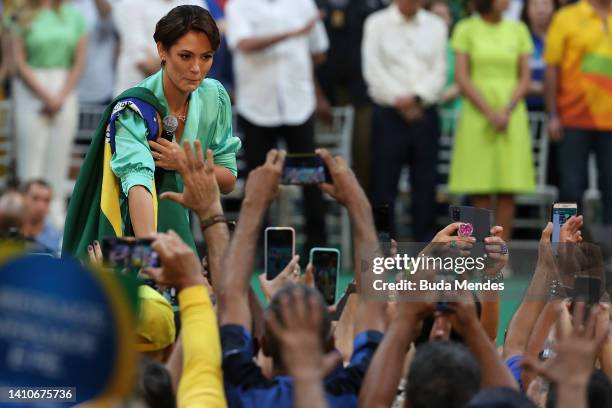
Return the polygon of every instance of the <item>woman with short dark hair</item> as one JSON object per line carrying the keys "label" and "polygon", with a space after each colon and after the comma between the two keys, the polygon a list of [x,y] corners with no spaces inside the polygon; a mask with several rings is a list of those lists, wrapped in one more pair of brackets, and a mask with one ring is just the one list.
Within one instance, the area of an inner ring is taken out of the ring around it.
{"label": "woman with short dark hair", "polygon": [[523,99],[528,90],[530,79],[529,58],[534,48],[527,28],[523,23],[503,19],[502,15],[508,4],[509,0],[474,0],[478,14],[460,21],[456,26],[451,41],[452,46],[456,53],[456,80],[465,100],[457,127],[450,173],[449,187],[452,192],[470,194],[474,206],[491,209],[495,198],[496,222],[504,228],[504,240],[510,241],[515,208],[514,194],[532,192],[535,188],[535,180],[527,112]]}
{"label": "woman with short dark hair", "polygon": [[[204,150],[212,149],[215,165],[215,174],[221,191],[225,193],[233,190],[237,174],[235,154],[241,145],[240,140],[232,135],[232,109],[228,94],[218,81],[205,78],[212,65],[214,54],[219,45],[219,31],[209,12],[198,6],[185,5],[174,8],[157,23],[154,35],[162,67],[159,71],[117,97],[104,114],[103,123],[93,141],[84,168],[79,177],[71,203],[64,242],[64,251],[79,255],[87,254],[87,245],[108,235],[146,237],[158,231],[176,230],[187,243],[194,245],[190,230],[187,211],[177,203],[156,199],[164,191],[182,191],[182,181],[177,172],[177,158],[184,153],[178,142],[199,140]],[[100,202],[93,201],[91,205],[100,205],[100,220],[90,221],[89,208],[83,205],[83,200],[91,200],[85,191],[92,182],[88,164],[104,161],[103,173],[92,164],[91,172],[95,172],[101,180]],[[164,137],[160,137],[164,127]]]}

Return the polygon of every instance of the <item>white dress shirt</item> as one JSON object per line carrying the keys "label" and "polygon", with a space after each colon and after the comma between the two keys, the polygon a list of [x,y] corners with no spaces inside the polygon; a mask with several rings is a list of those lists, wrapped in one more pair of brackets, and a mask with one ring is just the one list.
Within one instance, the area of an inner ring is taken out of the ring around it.
{"label": "white dress shirt", "polygon": [[365,23],[362,51],[364,77],[368,86],[368,93],[377,104],[384,106],[393,106],[398,97],[418,95],[425,105],[436,104],[446,81],[446,61],[447,29],[442,19],[425,10],[419,10],[415,16],[409,19],[402,15],[396,5],[392,5],[369,16]]}
{"label": "white dress shirt", "polygon": [[320,21],[308,34],[288,39],[261,50],[244,53],[236,47],[242,39],[267,37],[302,28],[317,15],[318,11],[313,0],[231,0],[226,7],[227,38],[229,46],[234,52],[234,64],[236,95],[236,108],[239,114],[255,125],[270,127],[285,125],[301,125],[314,113],[316,102],[313,73],[312,55],[326,51],[329,45],[328,39],[323,25]]}
{"label": "white dress shirt", "polygon": [[179,5],[197,5],[206,8],[207,4],[205,0],[122,0],[113,7],[113,20],[119,36],[120,44],[117,65],[115,95],[119,94],[125,90],[136,85],[146,77],[136,65],[140,62],[146,60],[149,55],[158,56],[157,46],[153,38],[157,22],[171,10]]}

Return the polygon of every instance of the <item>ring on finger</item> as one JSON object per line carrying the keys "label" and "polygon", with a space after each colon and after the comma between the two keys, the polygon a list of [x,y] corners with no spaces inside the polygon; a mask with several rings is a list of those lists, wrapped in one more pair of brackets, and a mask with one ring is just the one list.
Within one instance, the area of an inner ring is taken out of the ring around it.
{"label": "ring on finger", "polygon": [[457,244],[456,240],[451,240],[450,243],[450,248],[457,248]]}
{"label": "ring on finger", "polygon": [[502,244],[501,246],[500,253],[503,255],[507,255],[509,251],[507,244]]}

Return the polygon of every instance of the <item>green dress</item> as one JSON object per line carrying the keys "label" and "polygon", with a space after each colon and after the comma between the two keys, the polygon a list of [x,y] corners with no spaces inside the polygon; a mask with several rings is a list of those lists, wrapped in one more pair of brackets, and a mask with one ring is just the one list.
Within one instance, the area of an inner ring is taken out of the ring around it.
{"label": "green dress", "polygon": [[[455,137],[449,180],[449,191],[456,193],[483,194],[508,193],[523,193],[532,192],[535,188],[535,179],[532,155],[532,146],[526,107],[524,101],[517,104],[510,117],[506,131],[501,133],[496,132],[486,117],[465,97]],[[523,23],[506,20],[496,24],[489,24],[477,15],[459,22],[453,33],[451,44],[455,52],[468,54],[470,63],[470,77],[476,88],[490,106],[497,111],[501,111],[510,101],[519,79],[519,60],[522,55],[530,55],[534,48],[527,28]]]}

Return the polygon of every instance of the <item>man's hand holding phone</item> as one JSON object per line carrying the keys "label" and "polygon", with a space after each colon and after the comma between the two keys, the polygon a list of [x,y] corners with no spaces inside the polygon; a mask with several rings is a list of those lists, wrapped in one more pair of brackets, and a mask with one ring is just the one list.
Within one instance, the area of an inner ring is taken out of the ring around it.
{"label": "man's hand holding phone", "polygon": [[258,207],[263,208],[267,208],[273,200],[275,200],[279,193],[279,186],[283,168],[286,152],[282,150],[271,149],[267,154],[265,163],[250,172],[245,187],[245,195],[244,202],[248,204],[254,204]]}
{"label": "man's hand holding phone", "polygon": [[174,231],[171,230],[166,233],[157,234],[152,244],[152,248],[157,252],[161,260],[161,267],[155,268],[146,268],[143,272],[154,280],[159,285],[167,287],[174,287],[178,291],[191,286],[205,285],[205,279],[201,271],[202,266],[197,256],[194,252]]}
{"label": "man's hand holding phone", "polygon": [[339,203],[347,207],[357,204],[367,204],[369,207],[369,202],[364,192],[352,171],[344,159],[340,156],[333,157],[327,149],[317,149],[316,152],[323,160],[329,170],[331,178],[331,183],[324,183],[319,185],[321,189],[332,197]]}

